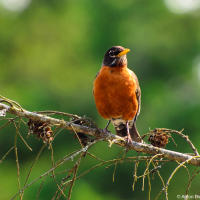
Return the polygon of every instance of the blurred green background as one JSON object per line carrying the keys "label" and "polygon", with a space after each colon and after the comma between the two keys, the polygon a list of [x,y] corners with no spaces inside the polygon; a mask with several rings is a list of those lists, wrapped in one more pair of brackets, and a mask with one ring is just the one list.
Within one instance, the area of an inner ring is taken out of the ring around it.
{"label": "blurred green background", "polygon": [[[157,0],[153,1],[135,0],[103,0],[99,1],[87,0],[62,0],[58,1],[54,0],[0,0],[0,94],[16,101],[26,109],[31,111],[48,110],[56,110],[91,117],[102,129],[106,123],[97,113],[92,95],[93,79],[100,68],[105,51],[113,45],[120,45],[132,49],[128,56],[129,68],[135,71],[138,76],[142,92],[142,102],[141,113],[137,121],[137,125],[141,134],[147,133],[150,128],[163,127],[180,130],[183,128],[199,151],[200,131],[200,13],[200,2],[189,0]],[[117,166],[115,182],[112,182],[113,166],[107,168],[101,167],[77,181],[73,189],[72,200],[87,199],[95,199],[99,200],[106,199],[114,200],[123,199],[148,199],[148,185],[145,181],[145,191],[141,191],[142,181],[138,181],[134,193],[132,190],[134,163],[124,163]],[[4,162],[0,164],[0,199],[9,199],[18,190],[17,181],[17,172],[14,153],[13,151]],[[19,159],[21,168],[21,181],[23,182],[34,158],[43,143],[32,136],[26,140],[33,147],[33,152],[28,151],[24,144],[18,140]],[[79,148],[79,144],[69,132],[63,131],[55,140],[53,144],[56,161],[68,153]],[[186,169],[181,169],[175,176],[169,187],[169,199],[176,199],[176,194],[184,194],[188,179]],[[92,147],[91,152],[103,159],[112,159],[121,156],[121,148],[114,146],[110,149],[105,142]],[[0,131],[1,136],[0,143],[0,159],[14,143],[15,128],[11,126]],[[51,167],[51,160],[50,151],[46,149],[32,172],[30,180],[40,175]],[[51,199],[56,189],[56,183],[51,179],[46,177],[39,199]],[[171,141],[167,146],[167,148],[183,152],[192,152],[185,142],[175,135],[176,148]],[[39,181],[25,191],[24,199],[35,199],[41,181]],[[153,200],[162,187],[159,178],[155,174],[152,184],[151,196]],[[176,165],[172,161],[162,167],[161,172],[165,182]],[[86,157],[81,163],[80,172],[84,171],[95,164],[95,160]],[[196,177],[191,187],[190,194],[199,194],[200,177]],[[140,163],[138,174],[144,173],[145,163]],[[21,133],[26,138],[27,128],[22,128]],[[63,170],[73,165],[73,162],[62,166]],[[128,152],[129,156],[138,155],[134,152]],[[196,168],[190,167],[191,172]],[[164,195],[159,198],[164,200]]]}

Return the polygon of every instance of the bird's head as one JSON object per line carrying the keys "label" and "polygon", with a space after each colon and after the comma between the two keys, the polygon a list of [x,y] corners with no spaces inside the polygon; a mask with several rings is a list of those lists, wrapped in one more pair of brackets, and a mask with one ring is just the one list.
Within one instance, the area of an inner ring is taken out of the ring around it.
{"label": "bird's head", "polygon": [[103,65],[105,65],[111,67],[118,67],[127,66],[127,59],[126,54],[131,50],[126,48],[125,48],[121,46],[114,46],[112,47],[105,53],[103,61]]}

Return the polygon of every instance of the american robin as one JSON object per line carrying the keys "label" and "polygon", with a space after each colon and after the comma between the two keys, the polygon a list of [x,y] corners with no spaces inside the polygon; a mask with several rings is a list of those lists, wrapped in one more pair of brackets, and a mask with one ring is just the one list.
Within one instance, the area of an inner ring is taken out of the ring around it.
{"label": "american robin", "polygon": [[142,141],[136,127],[136,120],[140,112],[141,96],[141,92],[139,84],[137,77],[134,72],[127,68],[127,59],[126,54],[131,50],[120,46],[114,46],[105,53],[102,66],[95,79],[94,83],[93,92],[97,109],[100,115],[104,118],[109,120],[105,130],[107,130],[108,126],[111,121],[115,128],[117,134],[124,137],[127,137],[128,142],[132,142],[132,140],[138,142]]}

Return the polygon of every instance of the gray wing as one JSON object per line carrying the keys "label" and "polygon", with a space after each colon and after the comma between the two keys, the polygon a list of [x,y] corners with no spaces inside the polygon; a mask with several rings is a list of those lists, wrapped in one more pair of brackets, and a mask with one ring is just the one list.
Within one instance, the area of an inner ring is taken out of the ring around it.
{"label": "gray wing", "polygon": [[134,119],[135,122],[137,118],[140,113],[141,103],[141,90],[138,84],[138,88],[136,90],[136,95],[138,103],[138,109],[136,115]]}
{"label": "gray wing", "polygon": [[132,75],[136,82],[137,86],[135,93],[136,93],[136,97],[138,102],[138,109],[133,121],[135,122],[137,118],[140,113],[141,103],[141,89],[140,88],[138,79],[134,72],[129,69]]}

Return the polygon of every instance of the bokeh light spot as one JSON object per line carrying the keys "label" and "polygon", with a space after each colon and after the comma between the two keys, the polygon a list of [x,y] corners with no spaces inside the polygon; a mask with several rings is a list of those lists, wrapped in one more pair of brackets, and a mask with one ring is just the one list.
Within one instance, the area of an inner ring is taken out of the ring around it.
{"label": "bokeh light spot", "polygon": [[194,11],[200,8],[200,0],[164,0],[165,3],[168,9],[172,12],[178,14],[183,14],[185,13]]}
{"label": "bokeh light spot", "polygon": [[32,0],[0,0],[0,2],[4,8],[10,11],[16,12],[20,12],[26,9],[29,5],[31,1]]}

